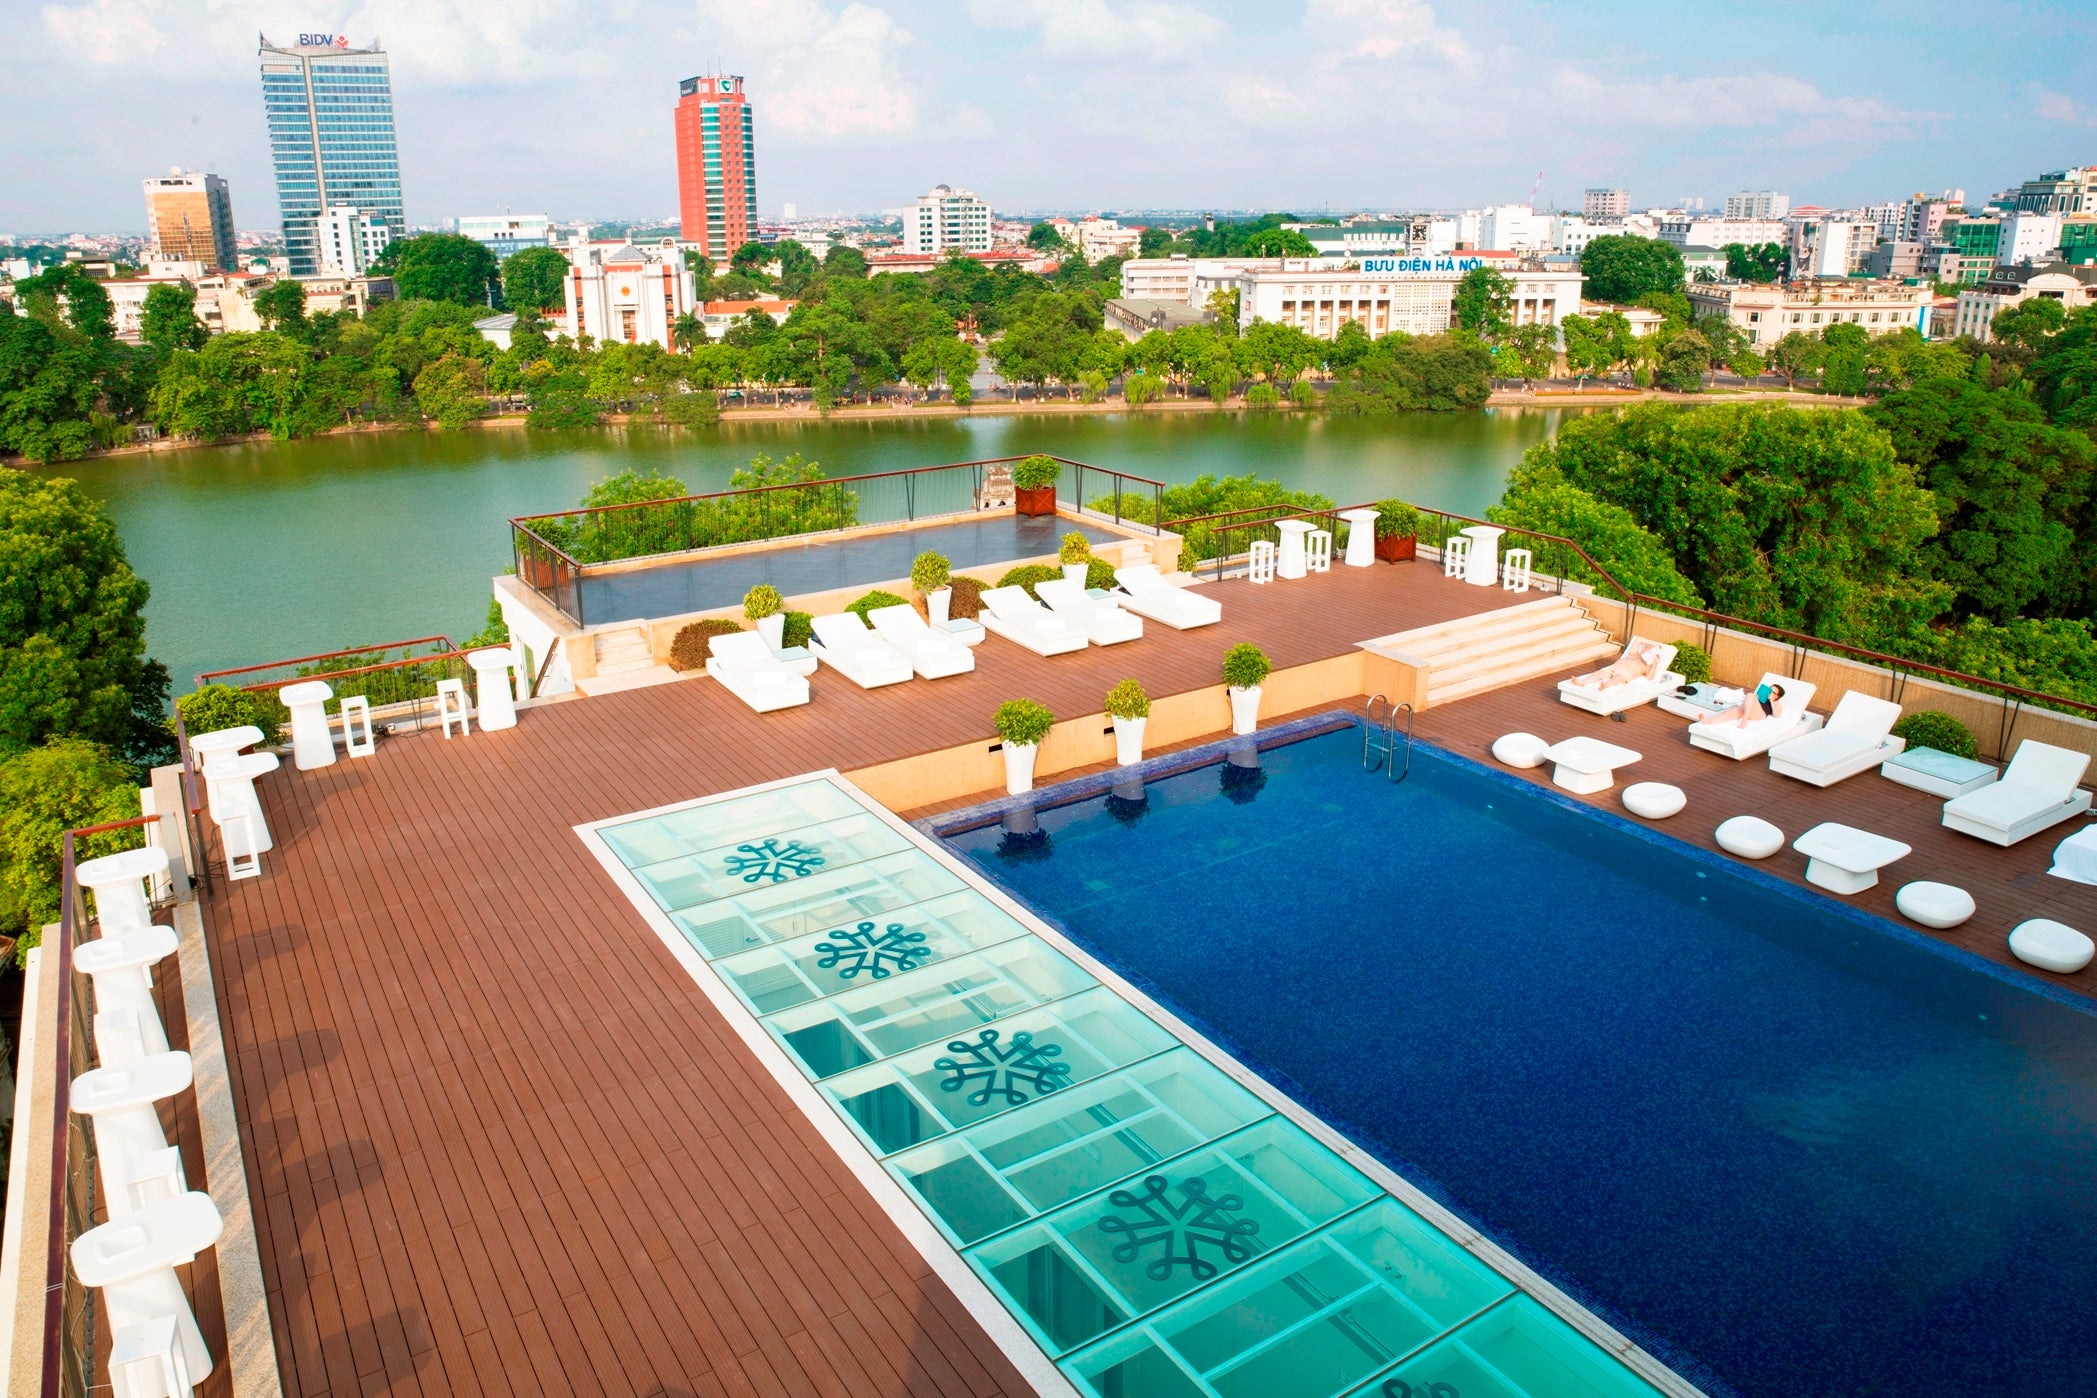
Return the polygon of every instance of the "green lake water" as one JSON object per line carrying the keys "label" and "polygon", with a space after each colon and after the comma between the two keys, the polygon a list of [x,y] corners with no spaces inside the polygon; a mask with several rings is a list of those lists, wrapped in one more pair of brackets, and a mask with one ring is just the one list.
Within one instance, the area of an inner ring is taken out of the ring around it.
{"label": "green lake water", "polygon": [[1495,500],[1521,452],[1553,432],[1563,409],[1495,409],[1465,414],[1416,414],[1379,422],[1300,415],[1151,414],[735,423],[697,434],[616,428],[553,433],[498,428],[457,433],[387,433],[121,457],[57,466],[103,500],[117,523],[133,565],[152,585],[148,642],[184,692],[200,671],[440,632],[458,640],[480,628],[493,575],[509,565],[508,517],[572,507],[595,480],[624,469],[673,473],[695,492],[726,488],[731,471],[757,453],[801,453],[837,476],[1044,451],[1173,483],[1211,474],[1257,474],[1352,503],[1390,495],[1475,516]]}

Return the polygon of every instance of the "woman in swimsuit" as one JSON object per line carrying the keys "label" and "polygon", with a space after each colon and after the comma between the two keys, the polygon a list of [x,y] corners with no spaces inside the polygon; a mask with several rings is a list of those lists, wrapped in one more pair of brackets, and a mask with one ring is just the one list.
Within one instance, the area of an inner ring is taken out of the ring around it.
{"label": "woman in swimsuit", "polygon": [[1786,692],[1780,684],[1765,683],[1757,687],[1752,696],[1734,708],[1725,711],[1706,721],[1714,725],[1721,724],[1730,719],[1736,720],[1738,726],[1745,727],[1749,722],[1776,715],[1778,703]]}

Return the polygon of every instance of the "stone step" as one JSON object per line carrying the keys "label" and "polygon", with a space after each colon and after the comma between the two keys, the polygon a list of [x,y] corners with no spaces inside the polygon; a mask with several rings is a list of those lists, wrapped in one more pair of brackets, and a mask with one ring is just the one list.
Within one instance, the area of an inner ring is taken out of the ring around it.
{"label": "stone step", "polygon": [[1437,671],[1430,671],[1429,704],[1449,702],[1536,678],[1574,670],[1615,656],[1621,648],[1613,641],[1601,635],[1583,646],[1551,650],[1540,654],[1526,654],[1498,666],[1477,671],[1467,677],[1446,685],[1437,681]]}

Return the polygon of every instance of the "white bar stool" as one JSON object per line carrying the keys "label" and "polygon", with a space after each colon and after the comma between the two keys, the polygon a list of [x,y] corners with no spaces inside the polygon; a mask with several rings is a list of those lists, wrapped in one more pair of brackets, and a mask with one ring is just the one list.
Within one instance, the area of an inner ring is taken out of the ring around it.
{"label": "white bar stool", "polygon": [[517,723],[514,690],[511,678],[512,652],[506,647],[481,649],[470,652],[467,658],[476,678],[475,704],[482,732],[513,728]]}
{"label": "white bar stool", "polygon": [[1305,567],[1309,573],[1327,573],[1331,570],[1333,537],[1330,531],[1315,528],[1305,536]]}
{"label": "white bar stool", "polygon": [[1380,513],[1371,507],[1341,511],[1338,517],[1349,524],[1348,540],[1344,551],[1343,564],[1350,567],[1368,567],[1374,563],[1375,526]]}
{"label": "white bar stool", "polygon": [[254,783],[260,777],[277,770],[281,764],[276,754],[254,753],[226,759],[206,772],[207,808],[226,839],[232,839],[225,828],[235,816],[245,817],[248,823],[243,852],[258,854],[273,847],[273,842]]}
{"label": "white bar stool", "polygon": [[346,696],[340,701],[339,710],[343,728],[344,750],[352,758],[368,757],[375,753],[375,733],[368,699],[361,695]]}
{"label": "white bar stool", "polygon": [[1502,585],[1504,590],[1521,593],[1529,590],[1532,579],[1532,551],[1525,548],[1513,548],[1505,551],[1502,557]]}
{"label": "white bar stool", "polygon": [[1258,585],[1275,581],[1277,549],[1273,541],[1259,540],[1251,543],[1248,567],[1248,581]]}
{"label": "white bar stool", "polygon": [[192,1398],[195,1386],[179,1336],[178,1317],[169,1312],[121,1329],[112,1336],[109,1366],[111,1386],[118,1398]]}
{"label": "white bar stool", "polygon": [[198,1252],[215,1244],[223,1233],[223,1220],[208,1194],[193,1190],[83,1232],[71,1246],[73,1272],[84,1285],[101,1289],[113,1334],[131,1326],[149,1326],[169,1315],[174,1318],[178,1343],[192,1383],[209,1376],[214,1366],[174,1267],[193,1261]]}
{"label": "white bar stool", "polygon": [[1460,534],[1447,538],[1442,547],[1442,563],[1445,578],[1463,578],[1467,573],[1471,539]]}
{"label": "white bar stool", "polygon": [[437,681],[436,692],[437,710],[444,738],[450,740],[453,721],[457,722],[463,734],[470,735],[471,730],[463,682],[455,677]]}
{"label": "white bar stool", "polygon": [[169,859],[165,849],[151,846],[84,861],[76,867],[78,883],[92,891],[100,935],[105,937],[116,931],[144,928],[151,923],[147,880],[168,874]]}
{"label": "white bar stool", "polygon": [[208,774],[220,763],[241,756],[243,749],[262,742],[265,736],[261,728],[252,724],[190,736],[189,741],[190,750],[196,755],[203,770]]}
{"label": "white bar stool", "polygon": [[290,710],[292,731],[294,763],[299,770],[312,770],[331,765],[336,761],[333,739],[326,712],[326,704],[333,696],[333,688],[323,681],[311,680],[284,686],[279,691],[279,700]]}
{"label": "white bar stool", "polygon": [[[151,966],[177,951],[178,939],[172,928],[157,926],[123,932],[81,944],[73,953],[74,970],[89,977],[94,986],[97,1056],[104,1065],[170,1051],[149,978]],[[105,1016],[127,1011],[136,1017],[136,1053],[127,1033],[106,1042],[98,1029]]]}
{"label": "white bar stool", "polygon": [[73,1078],[70,1100],[71,1111],[91,1118],[104,1198],[113,1219],[188,1191],[178,1148],[168,1145],[155,1104],[190,1088],[194,1077],[190,1054],[172,1050],[125,1063],[104,1065]]}

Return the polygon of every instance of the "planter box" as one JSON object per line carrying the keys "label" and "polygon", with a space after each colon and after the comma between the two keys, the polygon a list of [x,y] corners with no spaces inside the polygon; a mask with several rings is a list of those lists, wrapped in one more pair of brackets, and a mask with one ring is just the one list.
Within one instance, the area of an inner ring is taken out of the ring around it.
{"label": "planter box", "polygon": [[1052,516],[1056,513],[1056,490],[1053,484],[1030,489],[1020,488],[1015,490],[1015,509],[1019,515],[1031,517]]}
{"label": "planter box", "polygon": [[1417,536],[1403,536],[1399,537],[1376,537],[1374,547],[1375,557],[1381,561],[1393,563],[1415,559],[1417,550]]}

